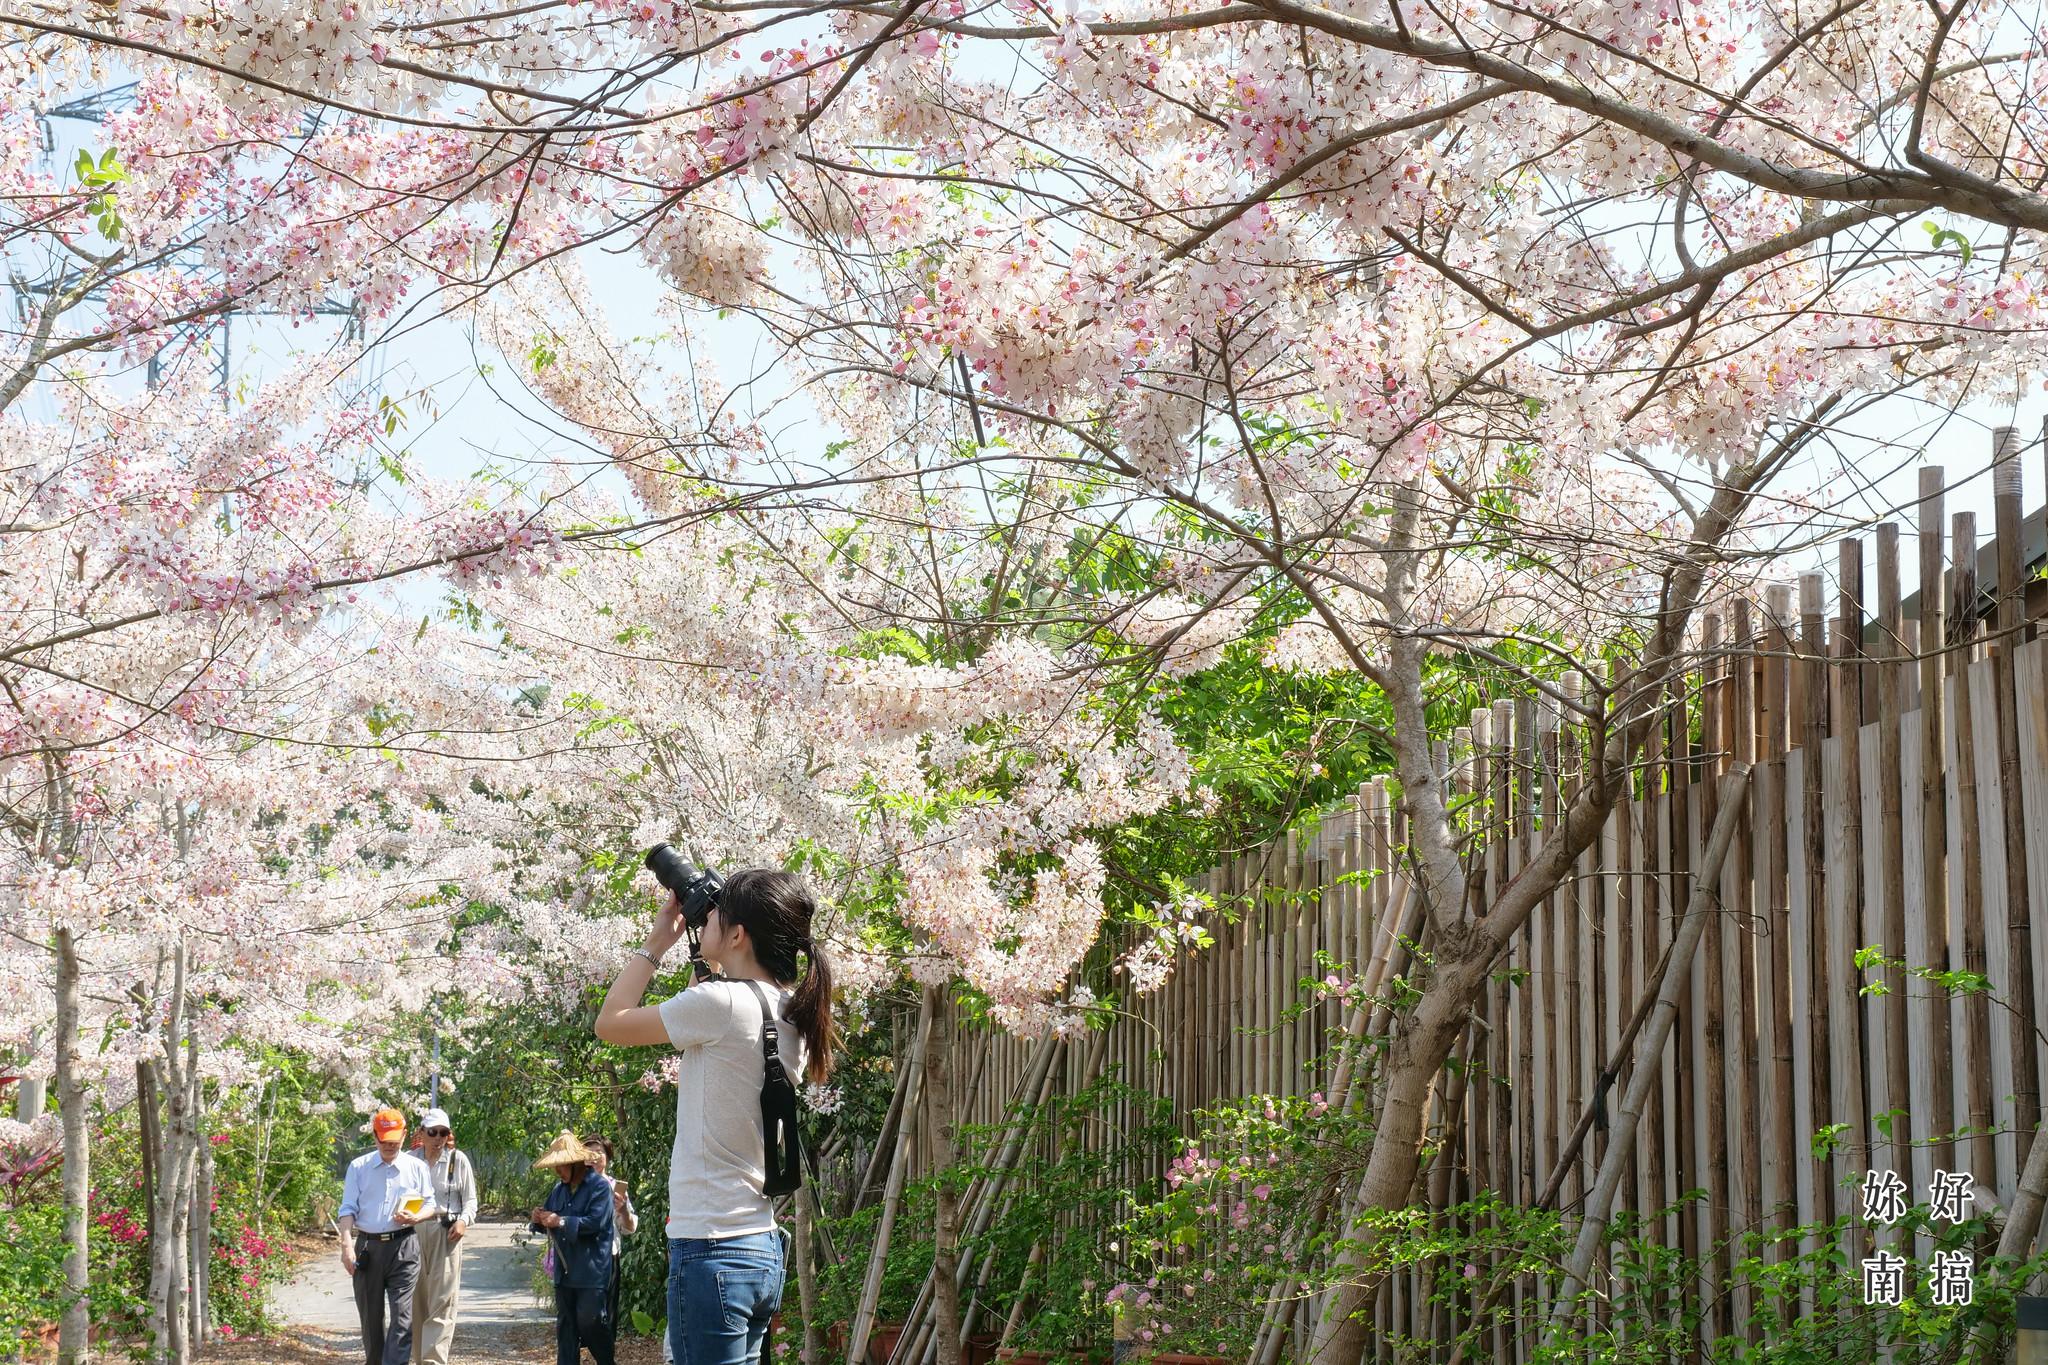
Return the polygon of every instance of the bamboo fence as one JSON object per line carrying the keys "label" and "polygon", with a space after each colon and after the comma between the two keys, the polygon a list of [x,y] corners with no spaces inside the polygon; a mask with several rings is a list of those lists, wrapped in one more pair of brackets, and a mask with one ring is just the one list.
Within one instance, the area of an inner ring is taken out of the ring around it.
{"label": "bamboo fence", "polygon": [[[2048,1078],[2048,1048],[2038,1044],[2037,989],[2048,988],[2048,935],[2031,929],[2048,905],[2048,630],[2025,610],[2017,459],[1996,465],[1996,597],[1979,592],[1975,518],[1960,512],[1945,526],[1940,470],[1923,471],[1916,610],[1906,611],[1898,525],[1843,543],[1832,585],[1816,572],[1705,616],[1698,668],[1672,691],[1633,788],[1574,872],[1516,939],[1435,1095],[1429,1130],[1444,1137],[1443,1153],[1418,1183],[1418,1202],[1455,1203],[1489,1190],[1526,1207],[1547,1193],[1567,1211],[1583,1196],[1606,1150],[1601,1124],[1567,1151],[1596,1095],[1617,1098],[1635,1064],[1624,1036],[1659,970],[1715,808],[1716,779],[1735,761],[1755,765],[1732,853],[1720,869],[1720,908],[1689,964],[1679,1014],[1617,1206],[1649,1217],[1654,1237],[1727,1270],[1741,1235],[1859,1215],[1857,1188],[1866,1169],[1896,1169],[1924,1200],[1936,1169],[1964,1170],[2009,1205]],[[1315,824],[1218,866],[1203,886],[1218,904],[1211,949],[1182,952],[1165,986],[1127,1002],[1106,1051],[1123,1079],[1167,1099],[1185,1134],[1204,1107],[1244,1095],[1307,1096],[1330,1089],[1342,1002],[1301,989],[1324,975],[1318,953],[1380,983],[1405,969],[1416,921],[1403,885],[1404,814],[1384,781],[1369,782]],[[1472,814],[1479,906],[1525,862],[1578,783],[1585,735],[1527,697],[1476,710],[1448,743],[1451,796]],[[1032,1069],[1037,1042],[992,1036],[962,1062],[964,1121],[998,1125]],[[1384,1283],[1375,1309],[1379,1359],[1394,1359],[1389,1341],[1457,1328],[1457,1311],[1429,1305],[1417,1279]],[[1956,994],[1854,957],[1866,945],[1913,966],[1982,973],[1992,994]],[[1040,1096],[1084,1085],[1088,1048],[1062,1046]],[[1707,1330],[1741,1332],[1748,1305],[1739,1287],[1709,1301]],[[1524,1347],[1503,1333],[1488,1358],[1521,1359]],[[1125,1173],[1140,1190],[1165,1178],[1158,1168]],[[1292,1304],[1296,1343],[1316,1303]],[[1837,1140],[1817,1158],[1813,1137],[1833,1125]]]}

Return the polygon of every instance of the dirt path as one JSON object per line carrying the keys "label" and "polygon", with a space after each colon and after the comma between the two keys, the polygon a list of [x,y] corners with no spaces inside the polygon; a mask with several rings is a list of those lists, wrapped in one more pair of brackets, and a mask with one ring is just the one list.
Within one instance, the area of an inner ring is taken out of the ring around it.
{"label": "dirt path", "polygon": [[[472,1228],[464,1244],[461,1297],[453,1365],[501,1365],[553,1361],[554,1321],[552,1303],[537,1301],[531,1288],[542,1253],[541,1241],[527,1232],[523,1223],[482,1221]],[[338,1247],[330,1242],[326,1250],[306,1261],[272,1298],[272,1319],[279,1324],[279,1334],[263,1340],[218,1344],[204,1355],[208,1361],[264,1362],[268,1365],[341,1365],[364,1360],[352,1291],[340,1265]],[[619,1365],[659,1360],[659,1344],[628,1339],[620,1343]]]}

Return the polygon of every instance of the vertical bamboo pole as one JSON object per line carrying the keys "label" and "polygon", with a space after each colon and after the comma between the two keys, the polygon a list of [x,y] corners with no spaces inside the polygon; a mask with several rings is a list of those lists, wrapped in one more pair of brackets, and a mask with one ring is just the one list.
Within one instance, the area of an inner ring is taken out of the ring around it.
{"label": "vertical bamboo pole", "polygon": [[[1707,1201],[1703,1214],[1703,1251],[1709,1274],[1706,1327],[1710,1337],[1727,1334],[1733,1327],[1729,1301],[1718,1292],[1732,1268],[1725,1244],[1729,1228],[1730,1190],[1727,1096],[1729,1011],[1723,976],[1726,941],[1726,903],[1717,897],[1717,912],[1709,915],[1702,935],[1703,1024],[1700,1073]],[[1720,779],[1728,764],[1724,718],[1729,661],[1722,640],[1723,618],[1717,611],[1703,617],[1703,653],[1700,698],[1701,736],[1706,765],[1698,795],[1700,832],[1711,830],[1718,812]],[[1718,867],[1702,873],[1716,878],[1718,894],[1723,873]]]}
{"label": "vertical bamboo pole", "polygon": [[1318,945],[1322,868],[1320,824],[1303,832],[1299,866],[1300,883],[1291,987],[1301,1010],[1293,1027],[1296,1063],[1291,1080],[1290,1094],[1303,1098],[1313,1089],[1311,1065],[1316,1054],[1318,1011],[1311,996],[1301,994],[1300,982],[1318,977],[1314,970],[1314,958]]}
{"label": "vertical bamboo pole", "polygon": [[[1584,983],[1580,968],[1583,879],[1568,874],[1556,898],[1556,927],[1552,940],[1556,952],[1559,1026],[1555,1049],[1559,1076],[1552,1089],[1562,1103],[1557,1118],[1551,1125],[1555,1139],[1561,1143],[1583,1108],[1581,1022],[1585,1002]],[[1562,813],[1577,785],[1580,760],[1575,719],[1569,712],[1560,712],[1555,741],[1556,765],[1551,774],[1551,792],[1546,801],[1546,835],[1555,835],[1562,823]],[[1582,1190],[1581,1164],[1575,1162],[1566,1190],[1575,1202]],[[1576,702],[1576,675],[1568,674],[1563,682],[1567,698]],[[1583,854],[1575,866],[1582,870],[1585,865]]]}
{"label": "vertical bamboo pole", "polygon": [[1258,968],[1259,940],[1262,913],[1257,875],[1259,859],[1257,850],[1249,850],[1239,858],[1238,887],[1242,919],[1239,958],[1237,965],[1239,999],[1238,1022],[1238,1095],[1256,1094],[1259,1087],[1258,1057],[1261,1016]]}
{"label": "vertical bamboo pole", "polygon": [[[1952,518],[1947,674],[1954,722],[1952,751],[1956,776],[1955,866],[1960,924],[1951,926],[1951,952],[1959,945],[1963,970],[1983,974],[1988,970],[1976,742],[1976,714],[1969,682],[1977,632],[1977,555],[1975,513],[1958,511]],[[1961,1069],[1965,1077],[1971,1168],[1977,1180],[1995,1188],[1998,1180],[1990,1128],[1993,1123],[1989,1003],[1981,994],[1971,994],[1960,1001],[1967,1057]]]}
{"label": "vertical bamboo pole", "polygon": [[[1522,1120],[1518,1153],[1522,1198],[1525,1203],[1533,1199],[1536,1181],[1540,1180],[1538,1118],[1533,1099],[1538,1085],[1535,996],[1540,989],[1532,930],[1526,923],[1516,936],[1522,978],[1518,1015],[1516,1081],[1520,1097],[1517,1106]],[[1533,702],[1525,698],[1514,704],[1514,760],[1512,776],[1513,815],[1509,842],[1510,876],[1519,873],[1526,860],[1535,751]]]}
{"label": "vertical bamboo pole", "polygon": [[1275,1093],[1284,1096],[1293,1094],[1293,1080],[1298,1068],[1296,1015],[1291,1016],[1297,1003],[1294,987],[1303,876],[1302,865],[1301,831],[1290,829],[1282,834],[1277,918],[1275,990],[1276,1058]]}
{"label": "vertical bamboo pole", "polygon": [[[1764,828],[1768,872],[1764,878],[1769,920],[1769,1000],[1762,1012],[1770,1023],[1772,1084],[1765,1096],[1776,1103],[1770,1133],[1770,1157],[1763,1172],[1774,1181],[1767,1199],[1778,1209],[1776,1225],[1784,1233],[1799,1221],[1796,1124],[1801,1115],[1796,1105],[1796,1055],[1790,992],[1795,964],[1790,951],[1788,751],[1792,712],[1790,691],[1792,599],[1790,585],[1774,584],[1767,589],[1768,652],[1763,673],[1763,741],[1759,755],[1771,761],[1759,809]],[[1789,1260],[1796,1248],[1788,1239],[1778,1244],[1778,1260]]]}
{"label": "vertical bamboo pole", "polygon": [[[1512,968],[1520,964],[1512,941],[1503,957],[1501,979],[1493,988],[1493,1021],[1497,1035],[1493,1051],[1498,1085],[1502,1087],[1496,1123],[1495,1187],[1505,1198],[1515,1198],[1524,1177],[1517,1157],[1520,1134],[1519,1112],[1524,1094],[1517,1084],[1515,1008],[1523,991],[1511,984]],[[1512,806],[1512,708],[1503,700],[1490,705],[1486,785],[1488,805],[1486,821],[1485,874],[1489,905],[1507,881],[1511,828],[1508,817]]]}
{"label": "vertical bamboo pole", "polygon": [[[1623,998],[1632,1001],[1640,989],[1646,991],[1657,969],[1657,764],[1663,753],[1663,725],[1653,722],[1634,787],[1637,793],[1623,807],[1629,819],[1621,837],[1627,876],[1621,879],[1626,895],[1624,930],[1624,962],[1628,962]],[[1647,1223],[1663,1204],[1663,1158],[1660,1145],[1638,1129],[1631,1157],[1636,1175],[1636,1211]],[[1651,1092],[1649,1116],[1654,1119],[1664,1094],[1658,1088]],[[1656,705],[1639,697],[1634,706]]]}
{"label": "vertical bamboo pole", "polygon": [[[1638,919],[1641,894],[1636,873],[1639,864],[1636,857],[1640,812],[1633,775],[1624,775],[1624,790],[1615,804],[1612,837],[1615,869],[1612,920],[1613,954],[1616,964],[1617,999],[1622,1002],[1634,1001],[1638,988],[1639,938]],[[1645,1178],[1638,1152],[1630,1154],[1626,1184],[1632,1191],[1632,1203],[1639,1212],[1647,1208]],[[1623,667],[1619,662],[1612,665],[1608,680],[1611,695]],[[1615,724],[1627,723],[1626,714],[1616,714]],[[1619,1028],[1610,1043],[1619,1045]]]}
{"label": "vertical bamboo pole", "polygon": [[[1559,892],[1546,895],[1533,920],[1536,967],[1537,1044],[1533,1096],[1537,1141],[1535,1147],[1536,1174],[1540,1180],[1556,1164],[1562,1137],[1558,1110],[1563,1052],[1560,1035],[1564,988],[1560,920],[1564,899]],[[1546,698],[1536,701],[1538,771],[1533,774],[1536,821],[1524,853],[1525,864],[1539,838],[1549,838],[1560,822],[1560,736],[1553,704]]]}
{"label": "vertical bamboo pole", "polygon": [[[1865,1078],[1869,1073],[1862,1045],[1862,999],[1852,955],[1863,944],[1860,914],[1865,900],[1862,835],[1863,804],[1861,731],[1864,713],[1862,685],[1862,540],[1848,536],[1838,546],[1836,653],[1839,658],[1830,712],[1840,788],[1830,787],[1827,797],[1834,837],[1826,841],[1828,867],[1827,897],[1830,992],[1823,998],[1830,1020],[1828,1061],[1834,1122],[1850,1125],[1844,1143],[1837,1147],[1830,1184],[1839,1195],[1845,1177],[1868,1165],[1870,1152],[1869,1107],[1865,1101]],[[1869,1251],[1864,1229],[1859,1222],[1851,1222],[1847,1239],[1851,1263],[1859,1263]]]}
{"label": "vertical bamboo pole", "polygon": [[[1919,669],[1921,902],[1924,919],[1919,964],[1939,971],[1948,969],[1950,924],[1947,865],[1947,783],[1944,594],[1944,476],[1941,467],[1925,467],[1919,473],[1918,555],[1919,559],[1918,626]],[[1945,1137],[1957,1127],[1951,1065],[1939,1064],[1927,1068],[1928,1113],[1914,1116],[1914,1138],[1928,1143],[1931,1161],[1939,1168],[1954,1169],[1954,1144]],[[1936,999],[1928,1009],[1930,1058],[1953,1058],[1954,1015],[1947,1005]]]}
{"label": "vertical bamboo pole", "polygon": [[[1651,704],[1656,711],[1644,757],[1643,797],[1637,829],[1640,900],[1638,905],[1639,963],[1645,988],[1654,975],[1663,949],[1663,906],[1665,902],[1664,853],[1669,708],[1661,693]],[[1640,1208],[1652,1237],[1675,1246],[1669,1217],[1656,1216],[1670,1205],[1668,1181],[1668,1059],[1653,1059],[1661,1080],[1649,1090],[1645,1124],[1640,1134],[1643,1193]]]}
{"label": "vertical bamboo pole", "polygon": [[[1828,877],[1825,837],[1826,799],[1824,756],[1829,722],[1828,642],[1821,575],[1812,573],[1800,576],[1801,657],[1798,683],[1802,689],[1801,742],[1802,800],[1800,830],[1804,892],[1802,906],[1806,920],[1810,1010],[1806,1040],[1812,1123],[1815,1129],[1830,1121],[1854,1121],[1833,1112],[1824,1066],[1830,1050],[1830,1023],[1827,1013],[1831,977],[1836,970],[1826,916]],[[1832,1161],[1816,1159],[1813,1168],[1815,1221],[1826,1222],[1833,1217]]]}
{"label": "vertical bamboo pole", "polygon": [[[1878,759],[1881,944],[1885,957],[1895,963],[1906,958],[1904,840],[1901,731],[1903,674],[1902,599],[1899,526],[1888,522],[1876,529],[1877,597],[1876,652],[1880,660],[1876,689]],[[1885,1042],[1888,1106],[1892,1113],[1890,1142],[1884,1158],[1887,1165],[1900,1165],[1909,1131],[1903,1120],[1911,1106],[1905,975],[1897,965],[1887,965],[1879,976],[1885,993],[1874,998]]]}
{"label": "vertical bamboo pole", "polygon": [[[1502,971],[1486,986],[1482,1006],[1487,1026],[1483,1087],[1486,1097],[1484,1187],[1502,1198],[1511,1190],[1511,1126],[1516,1095],[1507,1083],[1511,1071],[1508,1029],[1509,989]],[[1499,889],[1506,848],[1498,820],[1504,804],[1498,793],[1506,777],[1504,735],[1495,729],[1505,718],[1498,707],[1476,708],[1471,714],[1475,761],[1473,793],[1476,804],[1472,827],[1478,844],[1472,857],[1480,889],[1478,914],[1485,915]],[[1492,1359],[1507,1360],[1509,1349],[1504,1323],[1491,1331]],[[1486,1255],[1487,1281],[1492,1284],[1500,1272],[1501,1256],[1496,1250]],[[1509,961],[1505,953],[1495,965],[1504,969]]]}
{"label": "vertical bamboo pole", "polygon": [[1256,851],[1248,850],[1235,860],[1234,892],[1240,915],[1233,972],[1235,1004],[1233,1011],[1235,1054],[1234,1094],[1241,1096],[1255,1092],[1256,1030],[1258,1023],[1257,987],[1255,975],[1259,913],[1255,873]]}
{"label": "vertical bamboo pole", "polygon": [[1992,471],[1997,563],[1996,625],[1999,637],[1992,656],[1998,764],[2003,818],[2008,981],[2001,984],[2009,1008],[2007,1037],[2013,1081],[2012,1129],[2026,1141],[2040,1122],[2035,1023],[2035,987],[2018,724],[2015,652],[2021,642],[2025,585],[2021,539],[2022,513],[2021,447],[2016,429],[2001,426],[1997,433],[1997,460]]}
{"label": "vertical bamboo pole", "polygon": [[[1758,930],[1752,846],[1756,836],[1755,797],[1757,660],[1750,601],[1738,596],[1733,604],[1730,680],[1723,710],[1725,733],[1723,748],[1730,762],[1752,768],[1753,778],[1742,794],[1744,808],[1728,858],[1727,887],[1733,987],[1733,1058],[1724,1083],[1730,1104],[1732,1222],[1745,1234],[1758,1231],[1762,1214],[1760,1174],[1763,1157],[1757,1101],[1764,1078],[1760,1057],[1760,956],[1764,941]],[[1733,1308],[1738,1331],[1755,1341],[1757,1334],[1750,1325],[1752,1281],[1737,1284]]]}

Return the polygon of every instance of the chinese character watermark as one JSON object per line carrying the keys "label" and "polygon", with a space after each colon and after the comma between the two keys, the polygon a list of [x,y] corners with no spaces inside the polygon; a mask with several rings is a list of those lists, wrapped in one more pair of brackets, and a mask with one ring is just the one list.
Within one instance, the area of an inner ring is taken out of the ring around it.
{"label": "chinese character watermark", "polygon": [[1861,1192],[1863,1217],[1867,1221],[1888,1227],[1900,1221],[1907,1211],[1909,1190],[1907,1184],[1895,1171],[1867,1171]]}
{"label": "chinese character watermark", "polygon": [[1971,1254],[1959,1251],[1942,1251],[1935,1254],[1929,1281],[1930,1292],[1934,1305],[1943,1307],[1966,1306],[1972,1302],[1974,1262]]}
{"label": "chinese character watermark", "polygon": [[1861,1262],[1863,1302],[1867,1305],[1899,1306],[1905,1300],[1907,1263],[1905,1258],[1886,1251],[1881,1251]]}
{"label": "chinese character watermark", "polygon": [[1936,1170],[1929,1197],[1930,1215],[1956,1225],[1967,1221],[1973,1201],[1973,1180],[1970,1173]]}

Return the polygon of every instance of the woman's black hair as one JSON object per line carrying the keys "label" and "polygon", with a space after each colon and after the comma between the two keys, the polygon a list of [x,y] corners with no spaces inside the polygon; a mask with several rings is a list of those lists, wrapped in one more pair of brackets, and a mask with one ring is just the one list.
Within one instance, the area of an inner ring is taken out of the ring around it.
{"label": "woman's black hair", "polygon": [[609,1163],[616,1162],[617,1156],[613,1143],[607,1138],[596,1134],[590,1134],[584,1136],[581,1140],[586,1149],[603,1151]]}
{"label": "woman's black hair", "polygon": [[[771,869],[745,869],[728,875],[718,906],[722,920],[746,928],[758,963],[780,983],[797,982],[787,1016],[803,1036],[807,1054],[807,1076],[814,1083],[823,1084],[829,1076],[836,1031],[832,1017],[830,965],[812,936],[816,905],[806,882],[799,874]],[[809,958],[808,968],[799,979],[798,956]]]}

